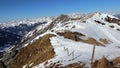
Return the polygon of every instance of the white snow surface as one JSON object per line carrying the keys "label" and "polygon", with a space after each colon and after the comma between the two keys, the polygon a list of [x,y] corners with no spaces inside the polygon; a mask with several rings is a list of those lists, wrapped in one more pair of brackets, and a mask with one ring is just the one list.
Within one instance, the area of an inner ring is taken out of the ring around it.
{"label": "white snow surface", "polygon": [[[115,58],[120,56],[120,48],[117,47],[120,47],[120,31],[117,31],[117,30],[110,27],[110,25],[114,25],[116,29],[117,28],[120,28],[120,26],[116,24],[107,22],[106,20],[105,22],[105,18],[108,16],[112,18],[116,18],[116,17],[106,14],[95,13],[92,17],[85,19],[86,23],[81,22],[77,21],[73,21],[63,22],[65,23],[61,22],[58,22],[56,26],[53,26],[55,27],[51,30],[54,30],[55,34],[57,32],[66,32],[64,31],[78,32],[83,34],[89,37],[95,38],[98,42],[100,38],[104,38],[110,40],[109,44],[105,44],[105,47],[101,46],[96,46],[95,53],[94,57],[95,55],[94,61],[97,60],[101,59],[104,55],[108,60],[112,61],[111,60],[115,59]],[[73,63],[78,62],[82,62],[88,65],[88,67],[91,61],[91,57],[93,48],[93,45],[81,42],[74,41],[63,37],[63,36],[56,35],[56,37],[52,37],[50,38],[52,46],[54,47],[55,55],[55,57],[47,61],[49,62],[46,66],[48,66],[51,64],[49,63],[54,63],[60,61],[60,62],[62,65],[63,66]],[[43,68],[45,67],[44,64],[45,62],[42,63],[32,68]],[[98,24],[98,23],[93,20],[101,21],[99,22],[105,23],[105,25]],[[47,34],[51,32],[49,32],[49,31],[45,33]]]}
{"label": "white snow surface", "polygon": [[[86,63],[86,64],[91,62],[92,51],[93,49],[93,45],[88,44],[80,42],[72,41],[74,40],[67,39],[61,36],[56,36],[58,37],[54,37],[50,38],[52,44],[54,48],[55,54],[56,54],[55,57],[47,61],[49,62],[51,62],[46,65],[50,65],[48,64],[53,63],[60,61],[60,62],[62,65],[63,66],[73,63],[77,62],[81,62]],[[112,60],[117,57],[120,56],[120,49],[116,47],[112,46],[112,47],[107,46],[105,47],[100,46],[96,46],[95,53],[94,58],[95,56],[94,60],[98,60],[102,58],[104,55],[108,60]],[[40,64],[34,67],[35,68],[44,68],[44,63]],[[111,45],[110,43],[109,45]]]}
{"label": "white snow surface", "polygon": [[[113,18],[115,18],[115,17],[110,15],[104,14],[102,14],[96,13],[94,16],[86,20],[86,23],[79,22],[77,21],[78,22],[74,21],[65,22],[63,23],[60,22],[52,29],[56,32],[62,32],[67,31],[78,32],[94,38],[97,40],[99,40],[101,38],[105,38],[115,43],[120,44],[120,35],[119,37],[120,31],[118,31],[110,27],[110,25],[114,24],[112,23],[112,24],[104,20],[105,17],[109,16]],[[95,22],[94,20],[97,20],[101,22],[105,23],[105,25],[102,25]],[[117,25],[115,27],[119,29],[120,29],[120,26],[116,24],[113,25]],[[73,27],[74,25],[74,29]],[[101,19],[102,18],[104,19]],[[64,25],[65,24],[67,25]]]}

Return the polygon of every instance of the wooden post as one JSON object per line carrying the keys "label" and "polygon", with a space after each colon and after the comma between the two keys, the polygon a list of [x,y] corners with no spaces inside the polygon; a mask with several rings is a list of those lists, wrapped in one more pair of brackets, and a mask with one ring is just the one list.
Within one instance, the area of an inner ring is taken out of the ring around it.
{"label": "wooden post", "polygon": [[91,68],[92,68],[92,67],[94,60],[93,62],[94,58],[95,48],[95,44],[93,47],[93,48],[91,61]]}

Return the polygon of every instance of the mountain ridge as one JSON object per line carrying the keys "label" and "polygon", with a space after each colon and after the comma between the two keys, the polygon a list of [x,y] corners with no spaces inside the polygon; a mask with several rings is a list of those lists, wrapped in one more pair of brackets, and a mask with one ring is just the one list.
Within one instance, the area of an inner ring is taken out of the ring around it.
{"label": "mountain ridge", "polygon": [[[119,48],[120,40],[119,34],[120,32],[118,29],[120,29],[120,24],[119,26],[120,21],[119,18],[115,17],[111,15],[106,14],[97,12],[97,13],[82,15],[81,14],[77,16],[73,15],[73,17],[70,15],[63,14],[59,16],[58,16],[53,20],[43,25],[38,26],[27,34],[24,37],[18,45],[12,49],[14,51],[10,53],[12,53],[16,52],[16,50],[21,52],[23,48],[24,49],[26,48],[30,49],[35,49],[31,47],[38,44],[41,43],[44,43],[45,44],[38,45],[40,46],[48,45],[46,41],[43,41],[41,39],[46,39],[46,37],[47,36],[50,34],[54,35],[53,37],[47,38],[47,40],[51,40],[49,44],[54,48],[55,55],[51,55],[55,57],[53,57],[43,61],[39,60],[39,57],[36,57],[37,60],[41,62],[41,63],[34,64],[33,60],[26,60],[31,63],[26,64],[28,63],[26,62],[21,60],[21,67],[27,68],[28,67],[34,67],[35,65],[35,68],[46,67],[50,67],[51,64],[53,68],[54,67],[58,64],[58,67],[66,67],[70,64],[81,62],[80,64],[83,64],[83,68],[87,66],[88,68],[91,60],[92,48],[93,45],[96,45],[96,50],[95,59],[93,60],[98,60],[102,57],[104,56],[109,60],[114,60],[115,58],[120,56]],[[21,59],[18,57],[20,56],[25,59],[25,58],[22,54],[24,55],[24,52],[29,56],[31,52],[27,53],[27,52],[28,51],[24,50],[23,54],[18,52],[16,57],[10,59],[13,59],[11,60],[10,61],[10,65],[8,62],[7,64],[11,66],[12,64],[12,68],[16,67],[19,64],[13,65],[13,63]],[[41,54],[39,52],[41,49],[38,48],[36,51],[37,54]],[[47,56],[46,56],[42,58],[45,59],[46,59]],[[44,53],[44,55],[47,55],[47,53]],[[33,54],[32,56],[34,56],[33,58],[35,58],[35,57]],[[31,57],[30,55],[30,57],[27,58],[30,59]],[[9,54],[9,56],[13,56],[11,55]],[[4,60],[7,58],[3,58]],[[103,51],[100,50],[103,49]],[[16,61],[14,60],[15,58],[16,60]],[[41,41],[37,41],[40,40],[41,40]],[[48,50],[50,49],[45,49]],[[33,44],[34,42],[35,44]],[[13,55],[15,55],[14,53]],[[45,43],[46,42],[46,44]]]}

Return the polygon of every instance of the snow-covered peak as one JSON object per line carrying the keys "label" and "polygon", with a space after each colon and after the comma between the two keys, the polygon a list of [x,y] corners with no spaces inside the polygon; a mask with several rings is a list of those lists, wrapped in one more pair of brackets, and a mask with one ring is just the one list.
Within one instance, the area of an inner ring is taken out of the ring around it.
{"label": "snow-covered peak", "polygon": [[97,12],[95,13],[94,13],[92,18],[93,18],[97,19],[95,18],[103,19],[107,18],[107,17],[119,19],[116,17],[106,13],[101,13]]}

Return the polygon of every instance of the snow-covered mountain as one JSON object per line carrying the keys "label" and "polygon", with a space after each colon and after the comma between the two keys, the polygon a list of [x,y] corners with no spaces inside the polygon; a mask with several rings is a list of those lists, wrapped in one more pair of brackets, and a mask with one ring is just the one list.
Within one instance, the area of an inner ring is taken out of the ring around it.
{"label": "snow-covered mountain", "polygon": [[[13,48],[10,53],[7,53],[2,59],[3,63],[9,67],[12,68],[27,68],[31,67],[36,68],[61,68],[59,67],[66,68],[91,68],[91,59],[93,47],[95,44],[95,48],[94,61],[98,60],[98,61],[93,63],[94,67],[97,68],[101,63],[103,64],[99,66],[104,66],[105,64],[108,68],[112,67],[111,68],[115,67],[118,68],[120,67],[119,65],[120,61],[118,60],[120,56],[120,36],[119,38],[120,30],[120,19],[111,15],[102,13],[92,13],[88,14],[73,14],[63,15],[58,16],[44,24],[38,26],[26,34],[22,39],[19,44],[15,45],[17,46]],[[105,58],[101,59],[104,61],[99,60],[104,56]],[[4,58],[7,56],[9,58]],[[103,68],[105,67],[101,67],[99,68]]]}
{"label": "snow-covered mountain", "polygon": [[37,18],[31,19],[27,19],[16,21],[12,21],[5,23],[0,23],[0,50],[1,52],[14,45],[15,45],[21,41],[21,40],[24,36],[26,34],[30,31],[37,27],[38,26],[43,25],[50,21],[53,21],[51,20],[55,17],[45,17],[41,18]]}

